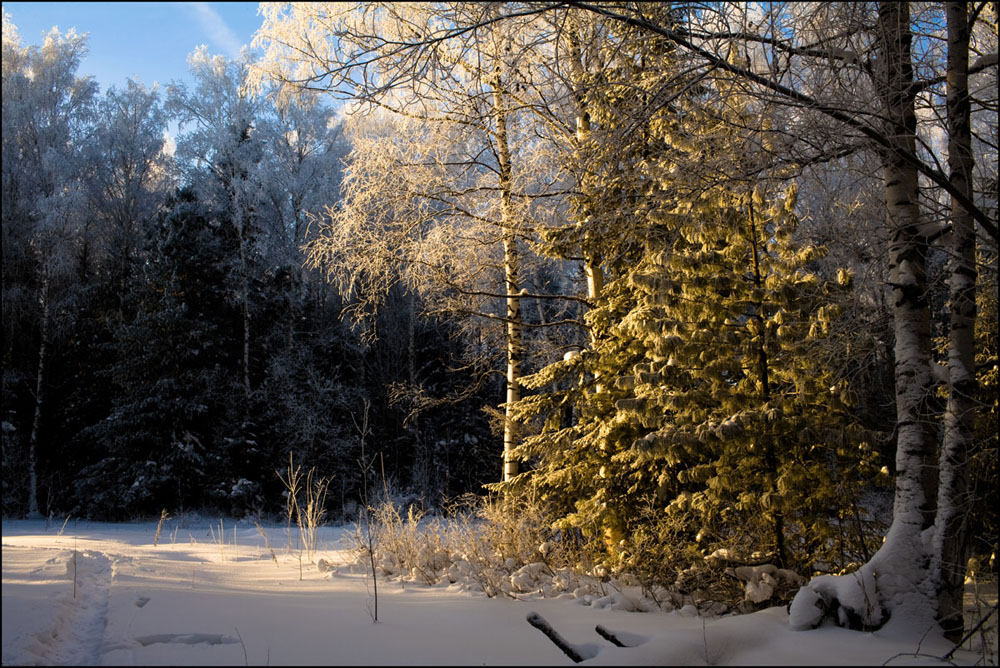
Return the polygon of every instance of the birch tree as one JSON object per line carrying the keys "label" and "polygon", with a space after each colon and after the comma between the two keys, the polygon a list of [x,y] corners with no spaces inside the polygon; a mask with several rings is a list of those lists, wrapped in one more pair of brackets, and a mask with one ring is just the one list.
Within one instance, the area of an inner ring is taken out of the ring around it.
{"label": "birch tree", "polygon": [[342,162],[349,149],[342,124],[336,118],[333,111],[319,100],[306,97],[294,103],[268,108],[258,121],[257,134],[269,148],[261,163],[262,200],[271,208],[267,218],[276,225],[267,235],[280,242],[286,259],[301,267],[306,233],[312,216],[320,214],[325,207],[333,205],[339,194],[342,174]]}
{"label": "birch tree", "polygon": [[[959,199],[953,195],[951,199],[951,230],[952,252],[949,288],[950,300],[948,355],[948,395],[940,460],[940,484],[937,501],[938,510],[935,519],[934,568],[940,570],[938,587],[938,619],[948,637],[961,638],[963,633],[963,607],[965,574],[968,557],[967,523],[965,519],[969,504],[969,473],[967,465],[973,445],[978,387],[975,366],[976,287],[977,277],[975,223],[971,214]],[[948,163],[952,185],[970,200],[974,200],[970,88],[968,80],[970,45],[970,31],[967,2],[947,2],[946,7],[947,35],[947,95]]]}
{"label": "birch tree", "polygon": [[245,52],[239,61],[229,61],[222,55],[211,56],[203,45],[190,55],[189,62],[198,87],[190,92],[184,84],[173,84],[168,90],[168,108],[177,115],[182,127],[193,125],[192,130],[178,138],[178,158],[197,170],[206,166],[211,177],[205,180],[201,171],[191,172],[204,202],[225,213],[238,238],[239,255],[236,261],[233,291],[242,313],[243,338],[242,377],[245,394],[248,398],[252,390],[250,376],[251,334],[250,269],[259,227],[257,213],[260,188],[256,166],[262,160],[263,146],[254,134],[264,99],[246,90],[243,84],[249,64],[249,55]]}
{"label": "birch tree", "polygon": [[74,145],[80,143],[97,87],[91,79],[75,75],[86,48],[86,38],[71,31],[63,35],[53,28],[41,46],[22,46],[17,31],[5,13],[3,32],[3,321],[20,319],[14,311],[31,308],[30,303],[37,303],[37,354],[30,392],[34,397],[30,434],[28,438],[28,515],[39,516],[37,468],[42,417],[46,409],[47,369],[54,334],[69,325],[64,301],[72,291],[70,277],[80,249],[86,246],[80,178],[82,164]]}
{"label": "birch tree", "polygon": [[[502,324],[505,356],[504,480],[518,473],[511,453],[518,441],[517,426],[509,415],[510,405],[520,397],[520,379],[524,358],[522,298],[543,296],[524,290],[524,239],[531,235],[531,221],[539,216],[545,181],[526,164],[531,137],[513,101],[524,49],[512,25],[470,31],[459,40],[436,41],[435,35],[448,34],[454,25],[477,25],[498,11],[493,5],[458,4],[453,6],[399,5],[265,7],[265,23],[256,40],[269,46],[258,76],[282,81],[286,89],[320,88],[351,97],[357,104],[385,109],[384,122],[396,124],[390,136],[355,136],[344,206],[332,216],[324,239],[312,244],[312,261],[342,275],[346,284],[378,299],[396,280],[424,293],[441,313],[468,314]],[[419,49],[397,49],[397,42],[415,37],[424,45]],[[498,313],[489,304],[498,300],[504,305]],[[364,253],[374,261],[358,262]]]}
{"label": "birch tree", "polygon": [[176,176],[172,156],[168,152],[165,139],[167,117],[157,88],[148,89],[138,82],[128,80],[123,89],[112,88],[98,101],[96,112],[102,120],[88,137],[83,149],[84,158],[89,164],[101,167],[90,170],[84,185],[88,206],[93,215],[93,224],[97,229],[97,252],[108,268],[119,299],[127,291],[131,273],[155,215],[159,213],[170,188],[174,185]]}

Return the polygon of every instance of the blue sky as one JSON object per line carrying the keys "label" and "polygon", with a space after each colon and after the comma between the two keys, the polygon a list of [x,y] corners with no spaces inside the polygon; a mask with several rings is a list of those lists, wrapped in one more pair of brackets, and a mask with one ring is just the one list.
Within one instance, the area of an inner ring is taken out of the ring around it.
{"label": "blue sky", "polygon": [[51,27],[56,26],[64,33],[74,27],[78,33],[88,33],[89,53],[78,69],[78,76],[93,75],[104,92],[112,85],[123,87],[127,77],[131,77],[150,87],[155,82],[165,85],[174,79],[189,81],[186,58],[198,45],[207,44],[210,53],[236,57],[242,44],[249,44],[262,22],[255,2],[3,2],[3,10],[17,27],[22,43],[40,45]]}

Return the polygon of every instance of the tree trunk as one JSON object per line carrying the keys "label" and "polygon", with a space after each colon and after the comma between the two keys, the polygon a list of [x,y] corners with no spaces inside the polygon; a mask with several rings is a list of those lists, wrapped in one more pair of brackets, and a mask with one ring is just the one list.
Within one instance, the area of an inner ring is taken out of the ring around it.
{"label": "tree trunk", "polygon": [[[948,360],[949,374],[949,396],[944,418],[944,438],[940,461],[940,486],[938,494],[938,512],[935,530],[935,567],[939,570],[938,595],[938,620],[948,638],[956,642],[962,638],[964,626],[963,609],[964,581],[967,562],[967,526],[965,520],[969,490],[967,462],[974,424],[977,381],[975,373],[974,326],[976,315],[975,291],[977,278],[974,219],[956,197],[951,200],[952,268],[950,278],[950,314]],[[971,110],[968,87],[969,31],[966,2],[948,2],[946,6],[948,37],[948,49],[946,78],[949,139],[948,155],[951,183],[971,200],[973,196],[972,185]]]}
{"label": "tree trunk", "polygon": [[[890,281],[892,292],[895,345],[896,473],[892,523],[881,547],[858,571],[844,576],[819,576],[794,598],[790,610],[793,626],[817,624],[820,618],[812,607],[817,593],[827,606],[846,608],[853,627],[876,629],[899,610],[907,609],[906,625],[934,624],[937,606],[931,542],[936,513],[938,467],[935,429],[928,401],[932,393],[930,320],[926,286],[926,256],[928,244],[920,225],[917,169],[900,154],[915,151],[916,131],[909,8],[906,2],[881,2],[878,7],[876,88],[881,94],[886,134],[892,147],[881,152],[889,241]],[[843,601],[841,578],[850,578],[862,592]]]}
{"label": "tree trunk", "polygon": [[882,165],[889,230],[890,283],[892,290],[895,345],[895,392],[897,416],[896,474],[893,520],[885,542],[872,560],[892,565],[880,574],[889,588],[928,596],[926,578],[928,574],[927,550],[921,534],[935,523],[937,478],[936,438],[928,403],[932,390],[931,365],[931,344],[926,279],[926,258],[928,243],[922,232],[918,203],[918,177],[916,168],[901,156],[900,151],[915,153],[916,123],[914,104],[909,7],[907,3],[883,2],[879,4],[877,38],[882,65],[878,89],[882,91],[887,134],[893,149],[882,152]]}
{"label": "tree trunk", "polygon": [[[584,269],[587,282],[587,290],[588,300],[594,305],[603,292],[604,276],[599,256],[591,247],[586,238],[583,249],[584,257]],[[576,107],[576,137],[578,144],[578,149],[583,149],[589,140],[591,128],[590,116],[587,110],[582,94],[576,89],[573,96]],[[569,33],[570,57],[570,65],[573,78],[573,84],[582,88],[584,84],[584,65],[580,40],[572,29]]]}
{"label": "tree trunk", "polygon": [[520,263],[517,242],[512,197],[512,170],[507,128],[507,117],[503,97],[499,64],[493,83],[493,109],[496,128],[496,141],[500,175],[501,207],[501,227],[503,235],[504,264],[506,292],[507,350],[507,387],[504,426],[504,450],[503,481],[508,481],[518,474],[518,463],[513,454],[513,450],[518,444],[518,428],[511,416],[512,405],[521,398],[520,383],[523,348],[520,303],[519,267]]}
{"label": "tree trunk", "polygon": [[[432,489],[439,489],[432,485],[431,476],[432,464],[429,450],[421,437],[419,422],[419,413],[411,408],[411,412],[407,417],[414,443],[415,461],[413,477],[421,491],[428,492]],[[407,376],[411,391],[417,392],[416,339],[417,294],[410,290],[407,301]]]}
{"label": "tree trunk", "polygon": [[35,403],[31,434],[29,440],[29,482],[28,519],[34,519],[41,518],[37,498],[37,449],[43,400],[44,375],[46,362],[50,313],[50,305],[48,296],[50,280],[47,274],[42,277],[41,289],[39,299],[42,310],[42,316],[40,326],[40,341],[36,379],[35,398]]}
{"label": "tree trunk", "polygon": [[[768,483],[775,505],[772,515],[772,528],[775,547],[775,565],[784,569],[786,561],[786,552],[784,536],[784,518],[781,506],[783,501],[777,484],[778,474],[777,456],[773,434],[760,434],[765,439],[765,466]],[[770,392],[769,363],[766,348],[766,332],[763,303],[756,303],[753,317],[759,321],[761,331],[758,352],[758,366],[761,384],[761,396],[762,404],[767,404],[771,398]],[[754,284],[758,288],[763,288],[763,279],[760,268],[760,252],[757,238],[752,195],[750,195],[748,205]],[[765,514],[769,510],[764,508]]]}
{"label": "tree trunk", "polygon": [[249,297],[249,282],[246,253],[245,224],[242,220],[239,226],[240,259],[242,302],[243,340],[242,364],[244,392],[248,399],[251,395],[250,372],[250,318],[248,301]]}

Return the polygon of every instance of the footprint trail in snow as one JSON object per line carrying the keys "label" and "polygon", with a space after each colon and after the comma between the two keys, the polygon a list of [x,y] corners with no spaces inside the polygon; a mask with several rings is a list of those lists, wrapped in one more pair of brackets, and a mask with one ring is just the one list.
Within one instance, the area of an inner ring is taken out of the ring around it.
{"label": "footprint trail in snow", "polygon": [[67,580],[71,582],[76,579],[75,598],[72,585],[57,597],[56,611],[49,627],[35,635],[24,650],[37,659],[37,664],[58,665],[100,664],[108,605],[111,576],[110,560],[103,553],[84,550],[75,552],[67,550],[60,553],[57,558],[65,563]]}

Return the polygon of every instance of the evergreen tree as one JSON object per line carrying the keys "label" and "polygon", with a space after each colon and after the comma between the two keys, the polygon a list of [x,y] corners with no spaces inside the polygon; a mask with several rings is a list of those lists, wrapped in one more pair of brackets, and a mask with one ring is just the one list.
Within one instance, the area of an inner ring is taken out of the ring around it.
{"label": "evergreen tree", "polygon": [[[760,188],[741,193],[710,167],[720,151],[747,150],[735,144],[696,96],[677,97],[622,143],[621,89],[609,86],[590,102],[596,146],[619,169],[604,189],[584,186],[584,233],[577,232],[578,243],[592,243],[604,261],[607,283],[587,316],[593,342],[590,349],[556,363],[525,379],[527,387],[561,384],[564,389],[536,394],[518,405],[519,417],[547,416],[539,433],[527,439],[519,454],[538,464],[513,484],[534,486],[553,501],[561,525],[604,537],[612,562],[626,558],[645,523],[643,507],[658,508],[664,525],[681,528],[678,540],[688,539],[690,561],[720,546],[782,565],[804,566],[845,547],[833,539],[862,478],[874,473],[864,432],[853,425],[848,387],[821,354],[837,312],[836,297],[851,281],[846,271],[835,281],[822,281],[809,270],[823,249],[795,244],[795,187],[778,196]],[[668,54],[643,53],[630,64],[661,72]],[[627,231],[625,243],[593,226],[597,220],[614,221]],[[625,79],[651,82],[649,96],[665,94],[648,75]],[[567,426],[564,409],[572,405],[574,419]]]}
{"label": "evergreen tree", "polygon": [[222,455],[213,448],[214,423],[227,400],[239,386],[239,313],[218,287],[225,283],[225,260],[233,254],[232,242],[191,192],[180,191],[155,233],[144,280],[137,282],[125,301],[132,315],[118,329],[116,361],[111,370],[116,390],[113,412],[84,435],[101,442],[109,454],[80,473],[76,490],[86,512],[93,515],[155,513],[162,507],[197,506],[204,502],[209,473],[223,465]]}

